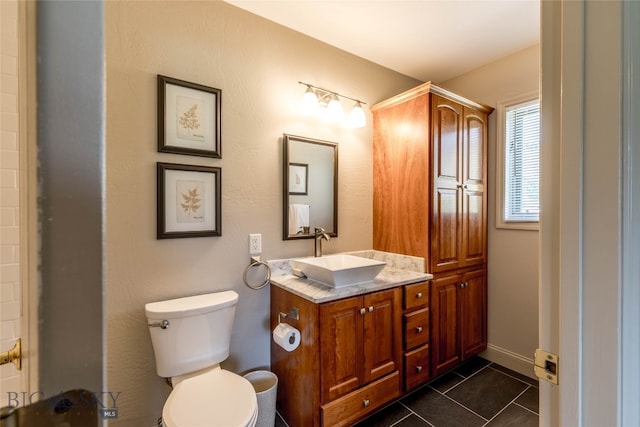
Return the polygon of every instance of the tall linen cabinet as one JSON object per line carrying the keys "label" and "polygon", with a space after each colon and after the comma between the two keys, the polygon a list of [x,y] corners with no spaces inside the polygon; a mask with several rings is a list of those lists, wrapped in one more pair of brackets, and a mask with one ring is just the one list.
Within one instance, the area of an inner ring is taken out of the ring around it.
{"label": "tall linen cabinet", "polygon": [[430,289],[431,340],[431,377],[447,371],[469,357],[486,349],[487,341],[487,120],[493,108],[474,102],[429,82],[372,106],[374,134],[374,166],[373,249],[424,257],[427,271],[435,275]]}

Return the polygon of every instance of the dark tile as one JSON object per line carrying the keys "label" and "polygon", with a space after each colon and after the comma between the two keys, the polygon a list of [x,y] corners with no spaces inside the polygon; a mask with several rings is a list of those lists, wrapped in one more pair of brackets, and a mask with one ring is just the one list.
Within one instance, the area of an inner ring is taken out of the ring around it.
{"label": "dark tile", "polygon": [[494,416],[528,387],[528,385],[490,367],[488,367],[460,384],[447,393],[448,396],[486,419],[490,419]]}
{"label": "dark tile", "polygon": [[[531,385],[537,387],[540,385],[538,380],[525,375],[519,373],[497,364],[493,364],[491,367],[495,369],[505,373]],[[533,367],[532,370],[533,373]]]}
{"label": "dark tile", "polygon": [[396,402],[382,409],[360,422],[354,425],[354,427],[387,427],[408,416],[411,412],[404,406],[397,402]]}
{"label": "dark tile", "polygon": [[491,362],[487,360],[477,356],[470,359],[455,369],[454,372],[459,374],[466,378],[471,376],[491,363]]}
{"label": "dark tile", "polygon": [[539,423],[539,417],[531,412],[515,404],[511,404],[507,408],[488,423],[486,427],[538,427]]}
{"label": "dark tile", "polygon": [[287,423],[284,421],[278,412],[276,412],[275,422],[274,427],[288,427]]}
{"label": "dark tile", "polygon": [[531,387],[526,390],[523,394],[516,399],[515,403],[516,403],[538,414],[539,414],[539,389],[535,387]]}
{"label": "dark tile", "polygon": [[425,387],[402,399],[401,402],[418,415],[435,427],[458,427],[462,426],[469,427],[482,426],[486,421],[453,401],[444,395],[428,387]]}
{"label": "dark tile", "polygon": [[429,385],[433,388],[442,393],[444,393],[452,388],[458,384],[465,379],[465,378],[455,372],[450,372],[444,374],[430,382]]}
{"label": "dark tile", "polygon": [[398,423],[393,425],[393,427],[427,427],[430,425],[429,424],[414,414],[411,414],[411,415],[405,418],[401,421]]}

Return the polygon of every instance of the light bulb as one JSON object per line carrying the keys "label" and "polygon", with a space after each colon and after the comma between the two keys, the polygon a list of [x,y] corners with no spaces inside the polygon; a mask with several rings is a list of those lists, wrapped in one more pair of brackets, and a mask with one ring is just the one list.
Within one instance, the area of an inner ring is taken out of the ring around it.
{"label": "light bulb", "polygon": [[333,122],[337,122],[343,120],[344,114],[342,106],[337,96],[338,95],[333,94],[327,106],[327,119]]}
{"label": "light bulb", "polygon": [[350,112],[347,122],[348,126],[354,128],[360,128],[366,126],[366,119],[364,110],[363,110],[361,102],[357,101],[356,103]]}
{"label": "light bulb", "polygon": [[310,85],[308,86],[306,91],[304,94],[300,104],[300,114],[307,116],[314,116],[318,115],[319,111],[319,102],[316,94]]}

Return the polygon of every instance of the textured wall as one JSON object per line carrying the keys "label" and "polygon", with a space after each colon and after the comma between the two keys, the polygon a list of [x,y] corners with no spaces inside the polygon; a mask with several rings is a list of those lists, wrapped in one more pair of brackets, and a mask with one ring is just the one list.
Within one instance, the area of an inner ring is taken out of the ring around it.
{"label": "textured wall", "polygon": [[[312,255],[312,241],[282,241],[282,133],[286,133],[339,142],[339,237],[323,245],[327,253],[371,248],[372,222],[372,141],[371,116],[367,127],[354,130],[299,116],[296,109],[304,88],[296,82],[300,80],[325,87],[372,104],[421,83],[348,54],[222,2],[105,2],[106,16],[107,113],[107,219],[106,223],[108,390],[123,392],[118,402],[120,420],[113,425],[151,426],[159,415],[169,389],[155,373],[154,360],[144,314],[144,304],[153,301],[232,288],[240,294],[231,343],[231,354],[224,367],[238,372],[269,365],[270,332],[268,328],[269,288],[254,292],[242,284],[242,273],[248,262],[248,233],[263,233],[263,259]],[[156,149],[156,73],[222,89],[222,160],[158,153]],[[156,240],[156,165],[157,161],[222,167],[222,237]]]}

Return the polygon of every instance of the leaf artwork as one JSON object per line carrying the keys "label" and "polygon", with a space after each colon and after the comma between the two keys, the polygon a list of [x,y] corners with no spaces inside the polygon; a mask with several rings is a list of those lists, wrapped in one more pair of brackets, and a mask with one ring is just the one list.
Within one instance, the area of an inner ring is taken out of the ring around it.
{"label": "leaf artwork", "polygon": [[200,223],[205,220],[204,203],[205,190],[203,181],[193,180],[176,180],[176,191],[175,195],[176,201],[176,219],[178,223]]}
{"label": "leaf artwork", "polygon": [[192,130],[198,129],[200,127],[200,123],[197,116],[197,112],[198,104],[193,104],[188,110],[183,113],[181,117],[179,117],[179,124],[185,128],[185,129]]}
{"label": "leaf artwork", "polygon": [[184,211],[188,213],[195,213],[201,206],[200,201],[201,203],[201,199],[197,187],[192,189],[188,189],[188,194],[181,193],[181,195],[184,200],[184,202],[180,204]]}

